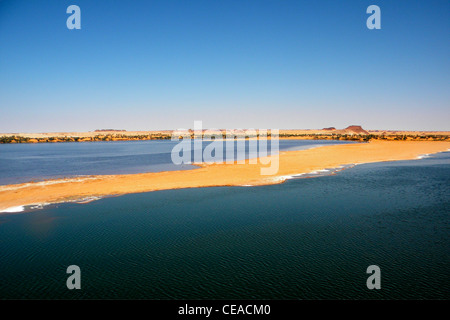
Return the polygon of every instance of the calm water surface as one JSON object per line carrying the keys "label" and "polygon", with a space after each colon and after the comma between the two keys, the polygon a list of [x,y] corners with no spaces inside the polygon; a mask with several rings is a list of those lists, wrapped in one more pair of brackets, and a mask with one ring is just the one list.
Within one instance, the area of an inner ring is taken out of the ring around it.
{"label": "calm water surface", "polygon": [[[161,191],[107,198],[87,204],[65,203],[21,214],[0,216],[0,298],[51,298],[88,299],[92,298],[211,299],[349,299],[450,299],[450,152],[445,152],[427,159],[360,165],[333,175],[315,178],[290,180],[280,185],[253,187],[224,187]],[[380,266],[382,274],[382,290],[372,291],[366,288],[367,267],[374,264]],[[73,264],[81,267],[82,289],[70,291],[66,287],[66,267]]]}

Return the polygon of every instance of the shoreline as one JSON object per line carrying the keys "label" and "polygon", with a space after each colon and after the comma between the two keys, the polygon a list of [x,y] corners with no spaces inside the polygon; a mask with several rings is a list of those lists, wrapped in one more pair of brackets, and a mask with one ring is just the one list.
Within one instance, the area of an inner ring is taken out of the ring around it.
{"label": "shoreline", "polygon": [[[333,127],[321,129],[280,129],[278,138],[282,140],[296,139],[303,140],[313,140],[317,139],[332,140],[367,141],[373,140],[393,141],[450,141],[450,131],[415,131],[393,130],[365,130],[360,126],[350,126],[344,129],[336,129]],[[108,130],[110,129],[84,132],[69,132],[15,133],[0,133],[0,144],[45,143],[86,142],[104,142],[127,141],[172,140],[173,134],[176,134],[176,130],[133,131],[119,130]],[[224,129],[203,129],[200,131],[195,131],[189,130],[190,139],[194,139],[198,135],[203,135],[207,133],[213,134],[219,136],[226,137],[227,131]],[[241,139],[250,139],[254,138],[254,133],[249,133],[249,136],[242,132],[236,132],[236,138]],[[268,138],[271,139],[271,129]]]}
{"label": "shoreline", "polygon": [[[94,199],[100,197],[174,189],[226,186],[253,186],[277,184],[282,183],[291,177],[349,165],[378,162],[419,159],[425,155],[448,151],[450,147],[450,142],[426,141],[383,141],[376,140],[366,143],[323,146],[310,149],[295,151],[283,151],[279,153],[279,170],[275,175],[269,176],[260,175],[260,169],[268,166],[262,165],[259,160],[257,164],[209,164],[205,163],[197,164],[198,168],[192,170],[116,175],[97,175],[74,179],[60,179],[0,186],[0,214],[17,213],[21,211],[19,207],[66,202],[72,202],[82,199]],[[4,212],[9,209],[13,212]]]}

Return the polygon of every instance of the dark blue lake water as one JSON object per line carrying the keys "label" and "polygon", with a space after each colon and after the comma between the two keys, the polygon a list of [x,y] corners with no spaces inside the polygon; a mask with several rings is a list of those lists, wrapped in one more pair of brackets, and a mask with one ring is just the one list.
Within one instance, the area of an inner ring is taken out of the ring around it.
{"label": "dark blue lake water", "polygon": [[[361,165],[329,176],[290,180],[283,184],[257,187],[223,187],[162,191],[106,198],[87,204],[65,203],[21,214],[0,216],[0,298],[73,298],[230,299],[430,299],[450,299],[450,152],[445,152],[426,159]],[[81,268],[81,290],[67,290],[66,285],[66,267],[74,264]],[[368,265],[378,265],[381,269],[381,290],[368,290],[366,286]]]}

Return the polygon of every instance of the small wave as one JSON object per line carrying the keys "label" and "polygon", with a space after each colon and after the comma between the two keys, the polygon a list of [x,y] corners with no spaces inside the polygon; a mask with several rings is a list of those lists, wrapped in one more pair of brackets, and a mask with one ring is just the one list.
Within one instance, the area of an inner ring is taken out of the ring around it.
{"label": "small wave", "polygon": [[319,169],[321,170],[317,170],[310,172],[308,173],[310,174],[316,174],[329,172],[332,170],[326,169]]}
{"label": "small wave", "polygon": [[74,200],[68,201],[65,202],[72,202],[82,204],[89,203],[93,201],[100,200],[101,198],[102,197],[94,196],[88,196],[90,197],[86,197]]}
{"label": "small wave", "polygon": [[32,205],[28,207],[31,210],[40,210],[44,208],[46,206],[51,204],[49,203],[44,203],[42,204]]}
{"label": "small wave", "polygon": [[307,174],[305,173],[302,173],[298,174],[292,175],[290,179],[298,178],[303,176]]}
{"label": "small wave", "polygon": [[102,197],[96,196],[86,196],[88,197],[84,197],[75,199],[71,199],[55,202],[47,203],[42,203],[27,205],[23,205],[11,207],[1,210],[0,213],[17,213],[27,211],[41,210],[45,208],[47,206],[65,203],[69,203],[86,204],[91,202],[94,201],[102,199]]}
{"label": "small wave", "polygon": [[424,155],[420,155],[416,158],[418,159],[421,159],[430,158],[430,154],[422,154]]}
{"label": "small wave", "polygon": [[78,178],[64,179],[52,180],[37,182],[32,182],[16,185],[14,185],[0,186],[0,191],[8,191],[21,189],[26,188],[32,186],[32,187],[45,186],[63,183],[81,182],[89,180],[93,180],[100,179],[97,177],[80,177]]}
{"label": "small wave", "polygon": [[288,175],[275,177],[271,179],[271,181],[276,182],[283,182],[287,180],[296,179],[294,178],[299,178],[307,174],[308,173],[299,173],[301,174]]}
{"label": "small wave", "polygon": [[290,179],[293,179],[294,176],[292,175],[288,175],[284,176],[280,176],[272,178],[271,181],[276,182],[283,182]]}
{"label": "small wave", "polygon": [[271,181],[276,182],[283,182],[287,180],[293,179],[304,178],[318,177],[331,175],[343,170],[356,166],[358,164],[351,164],[349,165],[345,165],[339,166],[334,168],[320,169],[305,173],[294,174],[292,175],[279,176],[272,179]]}

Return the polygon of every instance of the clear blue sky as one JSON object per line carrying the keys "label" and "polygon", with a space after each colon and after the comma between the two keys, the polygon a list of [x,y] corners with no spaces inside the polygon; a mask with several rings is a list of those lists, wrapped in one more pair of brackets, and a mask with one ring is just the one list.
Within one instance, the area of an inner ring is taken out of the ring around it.
{"label": "clear blue sky", "polygon": [[[104,128],[139,130],[190,128],[195,120],[202,120],[205,128],[319,128],[333,126],[341,128],[355,123],[371,129],[450,130],[450,1],[381,0],[303,1],[232,0],[186,1],[119,1],[81,0],[17,1],[0,0],[0,132],[88,131]],[[66,26],[66,7],[76,3],[81,9],[81,30],[68,30]],[[381,30],[370,30],[366,28],[367,6],[375,4],[381,8]]]}

